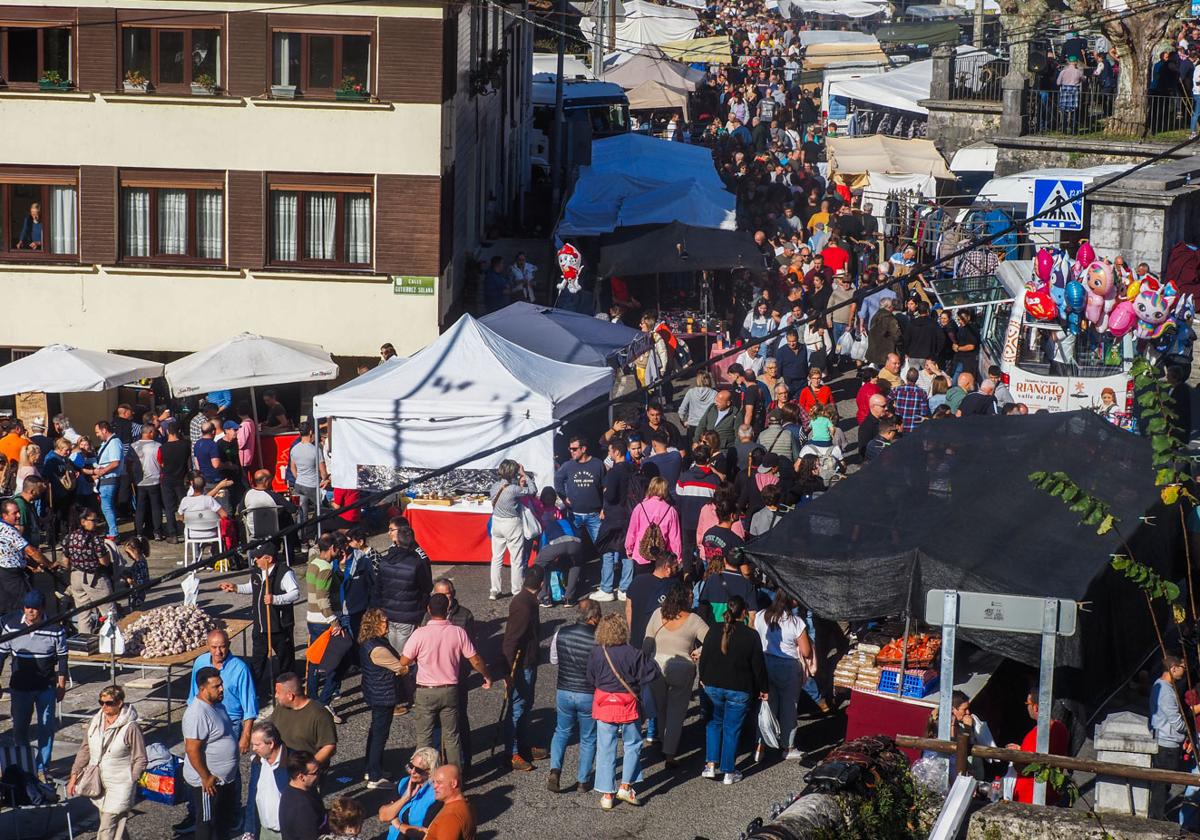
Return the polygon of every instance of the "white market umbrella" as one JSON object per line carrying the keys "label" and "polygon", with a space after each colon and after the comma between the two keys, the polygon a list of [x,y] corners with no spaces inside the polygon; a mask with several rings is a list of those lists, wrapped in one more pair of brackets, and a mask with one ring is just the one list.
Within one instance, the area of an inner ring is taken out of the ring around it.
{"label": "white market umbrella", "polygon": [[163,373],[163,364],[139,358],[77,348],[62,344],[52,344],[0,368],[0,395],[34,392],[58,393],[99,392],[140,380],[158,377]]}
{"label": "white market umbrella", "polygon": [[184,396],[208,391],[248,387],[252,388],[303,381],[329,380],[338,377],[339,369],[327,351],[315,344],[248,333],[242,333],[224,342],[196,352],[166,365],[165,375],[173,395]]}
{"label": "white market umbrella", "polygon": [[[331,380],[338,376],[339,368],[325,349],[316,344],[243,332],[221,343],[196,352],[166,365],[165,375],[172,393],[177,396],[244,387],[251,388],[251,402],[256,428],[258,424],[256,387],[307,381]],[[263,467],[261,447],[256,443],[255,450],[259,467]]]}

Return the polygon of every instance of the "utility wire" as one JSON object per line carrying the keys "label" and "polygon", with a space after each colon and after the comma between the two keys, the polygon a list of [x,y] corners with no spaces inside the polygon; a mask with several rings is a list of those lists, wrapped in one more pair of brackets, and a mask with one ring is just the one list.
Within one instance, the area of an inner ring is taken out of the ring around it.
{"label": "utility wire", "polygon": [[[441,476],[492,455],[504,452],[515,445],[561,428],[565,425],[651,393],[662,384],[656,382],[603,402],[581,407],[538,428],[491,447],[470,454],[451,463],[385,489],[370,493],[352,505],[333,509],[282,529],[272,535],[249,541],[207,559],[168,572],[156,578],[43,621],[27,628],[0,636],[1,644],[40,629],[56,626],[72,617],[135,594],[146,592],[163,583],[169,582],[198,569],[211,567],[218,560],[235,558],[238,552],[271,543],[319,523],[338,518],[344,512],[363,509],[405,490],[417,483]],[[890,278],[874,287],[860,288],[847,300],[807,314],[800,320],[710,358],[694,362],[670,375],[669,381],[684,380],[716,362],[741,353],[746,346],[763,344],[778,339],[797,326],[824,319],[832,312],[856,304],[888,287],[909,282],[915,276],[987,245],[1089,195],[1115,184],[1141,170],[1171,158],[1185,147],[1197,141],[1189,138],[1121,172],[1095,182],[1074,197],[1062,199],[1020,222],[1015,222],[1000,230],[974,239],[951,253],[914,267],[908,276]]]}

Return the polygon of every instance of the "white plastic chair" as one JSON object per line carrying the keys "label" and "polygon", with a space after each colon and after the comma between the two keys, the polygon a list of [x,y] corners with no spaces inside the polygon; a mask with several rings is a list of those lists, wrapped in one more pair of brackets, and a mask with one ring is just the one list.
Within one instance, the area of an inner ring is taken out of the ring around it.
{"label": "white plastic chair", "polygon": [[[0,804],[0,836],[20,840],[24,837],[45,837],[55,834],[61,837],[61,828],[54,826],[55,812],[61,810],[65,816],[67,836],[72,840],[74,836],[69,803],[66,796],[65,783],[59,781],[54,786],[59,798],[57,802],[41,805],[30,805],[11,808]],[[19,766],[27,776],[35,776],[36,760],[35,746],[27,745],[8,744],[0,747],[0,773],[11,766]],[[28,822],[25,817],[32,817],[40,812],[45,818],[40,827],[33,827],[31,818]],[[8,789],[7,785],[0,783],[0,788]]]}
{"label": "white plastic chair", "polygon": [[[205,510],[185,510],[184,515],[184,566],[199,560],[202,554],[202,548],[207,545],[215,545],[215,553],[220,553],[223,549],[220,533],[220,517],[216,512]],[[227,566],[226,560],[220,562]]]}
{"label": "white plastic chair", "polygon": [[[267,538],[273,538],[280,529],[280,506],[265,506],[245,509],[243,513],[243,521],[247,540],[251,541]],[[290,566],[290,550],[288,546],[288,539],[277,540],[282,543],[282,548],[286,565]]]}

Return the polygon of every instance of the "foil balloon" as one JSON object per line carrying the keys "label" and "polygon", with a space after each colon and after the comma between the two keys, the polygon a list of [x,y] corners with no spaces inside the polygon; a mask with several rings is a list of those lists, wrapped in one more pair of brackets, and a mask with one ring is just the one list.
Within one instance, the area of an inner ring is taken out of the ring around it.
{"label": "foil balloon", "polygon": [[1047,288],[1043,288],[1026,292],[1024,302],[1026,312],[1034,319],[1040,321],[1047,321],[1054,320],[1058,313],[1058,308],[1053,297]]}
{"label": "foil balloon", "polygon": [[1076,255],[1076,262],[1084,266],[1088,266],[1096,261],[1096,255],[1093,247],[1088,240],[1084,239],[1081,242]]}
{"label": "foil balloon", "polygon": [[1103,261],[1094,261],[1088,267],[1084,280],[1087,291],[1087,297],[1085,317],[1101,331],[1105,331],[1105,319],[1113,307],[1116,296],[1115,280],[1112,265]]}
{"label": "foil balloon", "polygon": [[1050,282],[1052,272],[1054,265],[1054,254],[1050,249],[1043,247],[1037,252],[1035,264],[1037,277],[1044,283]]}
{"label": "foil balloon", "polygon": [[1067,324],[1071,335],[1077,335],[1080,330],[1080,320],[1086,304],[1087,292],[1082,283],[1073,280],[1066,285],[1064,292],[1066,307]]}
{"label": "foil balloon", "polygon": [[582,254],[576,247],[569,243],[565,243],[557,253],[557,259],[563,279],[558,285],[559,291],[567,290],[572,293],[578,293],[580,289],[579,279],[583,266]]}
{"label": "foil balloon", "polygon": [[1138,319],[1133,304],[1127,300],[1123,300],[1116,303],[1108,316],[1107,325],[1107,330],[1112,336],[1120,338],[1130,332],[1136,326]]}
{"label": "foil balloon", "polygon": [[1137,332],[1138,338],[1144,340],[1158,340],[1170,326],[1170,317],[1176,298],[1176,292],[1173,285],[1148,278],[1140,284],[1137,296],[1132,303],[1138,319]]}

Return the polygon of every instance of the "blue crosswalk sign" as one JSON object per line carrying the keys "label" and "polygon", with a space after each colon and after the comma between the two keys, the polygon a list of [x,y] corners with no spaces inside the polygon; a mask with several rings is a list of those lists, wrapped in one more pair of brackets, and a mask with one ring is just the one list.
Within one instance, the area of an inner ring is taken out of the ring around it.
{"label": "blue crosswalk sign", "polygon": [[[1083,229],[1084,199],[1080,195],[1084,188],[1083,181],[1050,178],[1035,180],[1033,200],[1030,216],[1049,211],[1047,214],[1030,222],[1030,229],[1049,229],[1079,231]],[[1060,203],[1069,199],[1075,199],[1066,203]]]}

